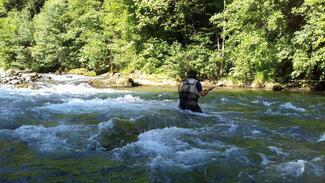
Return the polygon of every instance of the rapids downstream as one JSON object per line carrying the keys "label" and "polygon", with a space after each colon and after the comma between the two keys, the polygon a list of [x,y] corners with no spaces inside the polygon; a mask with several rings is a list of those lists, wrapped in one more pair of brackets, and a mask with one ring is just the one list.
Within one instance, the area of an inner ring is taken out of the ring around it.
{"label": "rapids downstream", "polygon": [[175,89],[158,89],[146,88],[124,89],[97,89],[89,87],[86,82],[90,78],[78,76],[60,76],[50,75],[54,80],[53,84],[39,82],[39,90],[17,89],[8,85],[0,86],[0,182],[325,182],[325,93],[291,92],[279,92],[252,90],[217,89],[208,96],[200,100],[201,106],[205,113],[201,114],[178,110],[178,95]]}

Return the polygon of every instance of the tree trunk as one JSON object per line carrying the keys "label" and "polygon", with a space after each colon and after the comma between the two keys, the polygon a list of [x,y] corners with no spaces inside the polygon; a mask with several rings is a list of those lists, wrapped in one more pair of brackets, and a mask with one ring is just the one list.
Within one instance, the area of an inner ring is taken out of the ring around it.
{"label": "tree trunk", "polygon": [[221,63],[220,70],[220,75],[222,76],[224,73],[224,68],[225,62],[224,64],[225,60],[224,54],[225,48],[225,15],[224,15],[226,7],[226,0],[224,0],[224,4],[223,17],[223,28],[222,35],[223,33],[222,42],[222,46],[221,55],[223,59]]}
{"label": "tree trunk", "polygon": [[217,40],[217,51],[220,51],[220,39],[218,35]]}

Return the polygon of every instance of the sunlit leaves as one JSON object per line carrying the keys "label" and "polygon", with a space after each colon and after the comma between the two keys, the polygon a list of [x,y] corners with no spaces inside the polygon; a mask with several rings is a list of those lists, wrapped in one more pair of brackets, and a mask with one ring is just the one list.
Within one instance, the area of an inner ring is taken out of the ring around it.
{"label": "sunlit leaves", "polygon": [[306,77],[310,79],[325,79],[325,30],[325,2],[321,1],[314,0],[310,0],[305,2],[305,4],[296,11],[302,13],[306,18],[306,23],[301,30],[295,33],[295,37],[293,40],[296,49],[295,53],[293,57],[293,65],[295,70],[293,73],[293,77]]}

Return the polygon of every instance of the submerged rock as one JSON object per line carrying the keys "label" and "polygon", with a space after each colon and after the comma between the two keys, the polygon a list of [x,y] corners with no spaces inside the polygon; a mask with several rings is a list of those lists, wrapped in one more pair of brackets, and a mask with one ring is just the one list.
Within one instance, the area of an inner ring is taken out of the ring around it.
{"label": "submerged rock", "polygon": [[118,119],[112,119],[107,122],[101,123],[99,125],[99,134],[97,137],[97,139],[101,146],[109,150],[113,149],[117,147],[121,147],[129,143],[136,141],[140,132],[140,131],[134,122],[128,120]]}

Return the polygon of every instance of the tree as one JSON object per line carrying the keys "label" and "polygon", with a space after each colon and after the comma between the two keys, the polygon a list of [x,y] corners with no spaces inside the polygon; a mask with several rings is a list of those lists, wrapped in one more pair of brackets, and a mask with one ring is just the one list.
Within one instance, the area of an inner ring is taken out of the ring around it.
{"label": "tree", "polygon": [[103,11],[103,26],[104,36],[107,41],[107,48],[110,54],[108,58],[106,63],[110,66],[111,71],[115,69],[128,69],[133,67],[133,63],[137,61],[137,56],[136,56],[138,48],[139,36],[136,30],[136,20],[134,14],[134,2],[131,0],[105,0],[103,4],[102,13]]}
{"label": "tree", "polygon": [[293,66],[294,70],[293,75],[296,78],[306,78],[316,80],[324,80],[325,78],[325,20],[325,2],[318,0],[308,0],[304,2],[303,6],[295,11],[298,14],[302,14],[305,18],[306,24],[302,28],[302,29],[296,32],[293,41],[295,45],[295,52],[293,56]]}
{"label": "tree", "polygon": [[30,66],[32,58],[31,54],[31,50],[34,41],[33,38],[32,21],[31,23],[29,12],[26,10],[19,12],[15,11],[9,12],[7,18],[1,18],[0,21],[1,28],[0,29],[0,59],[3,65],[16,68],[23,69]]}
{"label": "tree", "polygon": [[258,75],[264,75],[264,78],[273,79],[277,74],[279,66],[280,65],[287,61],[291,62],[291,58],[293,54],[293,48],[291,40],[293,33],[301,27],[300,22],[296,22],[296,17],[292,15],[291,11],[296,7],[301,7],[301,2],[290,0],[277,0],[279,1],[269,0],[264,1],[260,0],[243,0],[245,1],[234,0],[227,8],[224,13],[227,23],[220,26],[225,26],[226,32],[225,32],[227,39],[226,58],[233,66],[230,73],[237,78],[249,82],[254,80],[256,73],[261,73]]}
{"label": "tree", "polygon": [[34,18],[35,30],[34,36],[35,38],[35,45],[32,50],[33,52],[34,61],[31,67],[37,71],[44,72],[52,71],[59,68],[61,64],[67,62],[71,62],[72,57],[66,51],[66,46],[64,43],[64,39],[62,35],[67,32],[68,20],[64,19],[67,18],[64,16],[68,9],[68,5],[66,0],[50,0],[45,3],[43,11]]}

